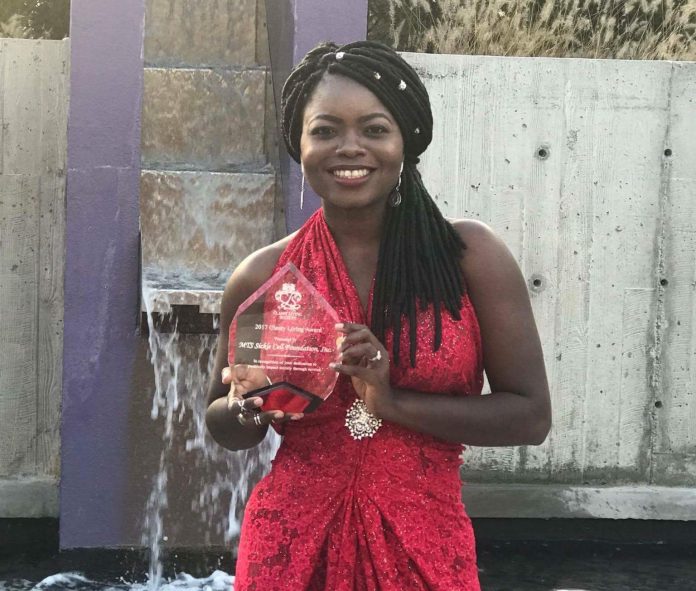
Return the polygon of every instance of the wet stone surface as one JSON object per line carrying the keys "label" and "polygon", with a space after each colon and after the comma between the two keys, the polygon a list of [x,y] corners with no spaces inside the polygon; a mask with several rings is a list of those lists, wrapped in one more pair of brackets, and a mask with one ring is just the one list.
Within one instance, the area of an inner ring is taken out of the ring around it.
{"label": "wet stone surface", "polygon": [[227,67],[231,64],[242,65],[252,65],[256,63],[257,9],[256,0],[195,0],[146,0],[145,59],[148,64],[160,66],[212,66]]}
{"label": "wet stone surface", "polygon": [[140,201],[143,269],[148,274],[159,272],[166,283],[176,283],[181,274],[182,289],[195,289],[201,278],[217,278],[212,284],[214,289],[221,290],[233,269],[250,253],[272,242],[275,176],[271,174],[156,171],[144,170],[141,177],[141,197]]}
{"label": "wet stone surface", "polygon": [[263,142],[263,131],[265,123],[266,72],[262,69],[228,70],[195,69],[145,68],[142,120],[142,162],[144,167],[160,169],[225,171],[262,169],[267,163]]}

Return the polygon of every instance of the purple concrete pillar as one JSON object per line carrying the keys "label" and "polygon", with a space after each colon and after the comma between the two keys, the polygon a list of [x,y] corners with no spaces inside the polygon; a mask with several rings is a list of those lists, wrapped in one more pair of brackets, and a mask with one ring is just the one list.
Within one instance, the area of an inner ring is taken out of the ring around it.
{"label": "purple concrete pillar", "polygon": [[[340,44],[365,39],[367,28],[367,0],[266,0],[274,90],[277,107],[283,82],[293,65],[301,60],[307,51],[322,41],[334,41]],[[304,208],[300,210],[300,194],[302,186],[302,176],[299,166],[292,161],[286,153],[281,153],[281,170],[286,216],[287,230],[291,232],[297,229],[319,205],[319,199],[307,185],[304,194]]]}
{"label": "purple concrete pillar", "polygon": [[123,497],[127,472],[126,421],[132,374],[138,339],[136,326],[139,310],[139,235],[140,122],[143,69],[142,59],[144,0],[71,0],[71,88],[68,139],[64,355],[62,425],[62,459],[60,501],[60,543],[62,548],[117,546],[121,540]]}

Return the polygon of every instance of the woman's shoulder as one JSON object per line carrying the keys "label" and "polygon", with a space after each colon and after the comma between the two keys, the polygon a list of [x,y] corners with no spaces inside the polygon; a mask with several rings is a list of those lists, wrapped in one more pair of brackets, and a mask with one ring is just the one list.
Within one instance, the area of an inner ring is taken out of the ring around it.
{"label": "woman's shoulder", "polygon": [[234,269],[226,284],[222,301],[222,315],[231,310],[236,310],[237,306],[263,284],[272,274],[283,252],[294,237],[296,232],[276,242],[251,253]]}
{"label": "woman's shoulder", "polygon": [[480,220],[471,218],[447,218],[447,221],[452,224],[452,225],[463,239],[467,238],[471,241],[479,241],[482,239],[487,239],[495,234],[490,226]]}
{"label": "woman's shoulder", "polygon": [[462,257],[462,269],[467,285],[492,286],[504,284],[511,280],[517,282],[519,281],[519,268],[511,252],[504,242],[487,223],[475,219],[457,219],[449,221],[462,239],[466,247]]}
{"label": "woman's shoulder", "polygon": [[502,248],[506,250],[505,245],[501,239],[489,225],[477,219],[465,218],[459,219],[448,219],[463,241],[466,247],[465,254],[465,258],[473,258],[472,255],[478,256],[485,256],[494,252]]}
{"label": "woman's shoulder", "polygon": [[254,282],[258,281],[259,285],[269,278],[282,254],[297,233],[293,233],[269,245],[251,253],[240,263],[233,273],[230,279],[234,277]]}

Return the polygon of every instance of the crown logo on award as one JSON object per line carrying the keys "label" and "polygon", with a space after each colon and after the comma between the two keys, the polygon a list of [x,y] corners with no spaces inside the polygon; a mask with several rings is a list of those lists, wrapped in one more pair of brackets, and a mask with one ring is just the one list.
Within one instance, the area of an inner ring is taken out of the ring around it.
{"label": "crown logo on award", "polygon": [[260,396],[265,400],[261,410],[278,410],[295,413],[308,413],[314,411],[333,391],[338,375],[328,364],[337,360],[335,323],[339,322],[339,316],[322,295],[292,263],[287,263],[240,305],[230,325],[228,360],[230,366],[242,364],[257,371],[250,372],[258,383],[255,389],[247,393],[245,397]]}
{"label": "crown logo on award", "polygon": [[275,292],[275,299],[280,303],[280,308],[284,311],[296,312],[300,307],[300,302],[302,298],[302,294],[296,289],[296,285],[293,283],[284,283],[281,289]]}

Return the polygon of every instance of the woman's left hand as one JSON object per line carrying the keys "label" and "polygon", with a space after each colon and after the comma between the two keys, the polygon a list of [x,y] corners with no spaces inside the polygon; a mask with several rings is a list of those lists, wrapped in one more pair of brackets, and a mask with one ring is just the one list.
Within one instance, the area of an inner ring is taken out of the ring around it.
{"label": "woman's left hand", "polygon": [[339,372],[351,377],[353,386],[359,398],[364,401],[370,412],[379,418],[383,418],[388,408],[393,402],[393,392],[391,388],[389,375],[390,363],[387,351],[377,338],[367,326],[348,322],[335,325],[340,335],[339,342],[340,363],[331,363],[332,368]]}

